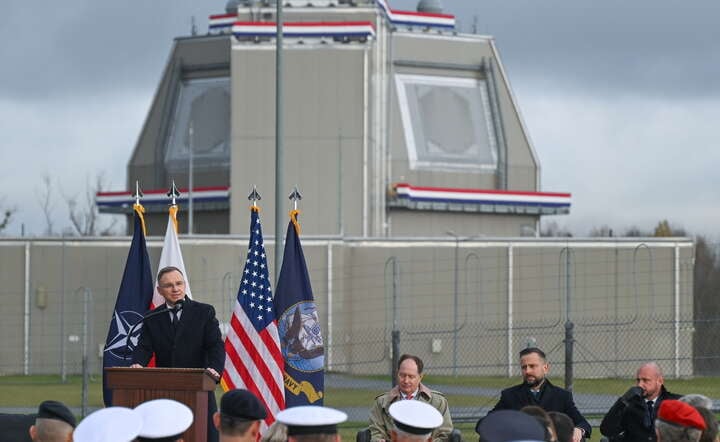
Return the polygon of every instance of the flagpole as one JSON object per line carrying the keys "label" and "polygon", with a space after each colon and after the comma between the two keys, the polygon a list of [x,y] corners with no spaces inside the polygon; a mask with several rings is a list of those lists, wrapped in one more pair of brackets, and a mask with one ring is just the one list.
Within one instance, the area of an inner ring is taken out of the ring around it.
{"label": "flagpole", "polygon": [[174,181],[173,179],[171,187],[167,193],[166,195],[170,198],[171,198],[171,206],[176,206],[176,198],[180,196],[180,194],[178,190]]}
{"label": "flagpole", "polygon": [[284,183],[283,176],[284,168],[282,102],[283,102],[282,74],[283,70],[283,0],[276,1],[276,77],[275,112],[276,116],[275,135],[275,241],[274,252],[275,258],[274,269],[274,282],[277,283],[281,268],[283,253],[283,233],[284,217],[282,206]]}
{"label": "flagpole", "polygon": [[295,185],[293,190],[291,194],[290,194],[288,198],[292,201],[293,205],[293,210],[296,211],[298,210],[298,201],[302,200],[302,196],[299,191],[297,185]]}
{"label": "flagpole", "polygon": [[194,209],[193,202],[194,178],[194,132],[193,121],[191,117],[189,124],[189,173],[188,206],[189,215],[188,220],[188,234],[191,235],[193,234]]}

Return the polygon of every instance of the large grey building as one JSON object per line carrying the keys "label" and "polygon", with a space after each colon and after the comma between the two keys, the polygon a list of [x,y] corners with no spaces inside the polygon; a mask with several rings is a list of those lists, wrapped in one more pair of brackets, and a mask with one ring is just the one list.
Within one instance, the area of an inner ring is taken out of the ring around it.
{"label": "large grey building", "polygon": [[[445,236],[448,230],[463,236],[528,236],[537,232],[540,215],[569,213],[570,194],[541,192],[539,160],[525,128],[492,37],[456,33],[454,16],[438,12],[438,2],[419,2],[419,12],[395,11],[381,0],[289,0],[285,9],[284,84],[283,115],[287,193],[296,184],[305,196],[302,206],[305,234],[347,237],[388,237]],[[209,34],[176,39],[128,167],[128,190],[138,180],[145,189],[164,190],[174,181],[187,189],[192,152],[194,233],[244,234],[247,223],[247,195],[254,184],[264,197],[266,232],[273,232],[274,204],[266,201],[274,194],[275,126],[275,5],[230,1],[225,14],[211,16]],[[102,211],[131,213],[130,190],[99,195],[98,203]],[[165,200],[146,200],[151,213],[150,232],[162,233]]]}

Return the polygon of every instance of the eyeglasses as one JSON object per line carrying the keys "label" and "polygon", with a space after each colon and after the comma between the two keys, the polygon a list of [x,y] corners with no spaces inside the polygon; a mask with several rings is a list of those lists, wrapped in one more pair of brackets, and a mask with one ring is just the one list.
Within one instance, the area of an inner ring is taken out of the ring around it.
{"label": "eyeglasses", "polygon": [[175,287],[182,287],[185,285],[184,281],[179,281],[175,283],[167,283],[159,285],[160,288],[166,290],[171,289]]}

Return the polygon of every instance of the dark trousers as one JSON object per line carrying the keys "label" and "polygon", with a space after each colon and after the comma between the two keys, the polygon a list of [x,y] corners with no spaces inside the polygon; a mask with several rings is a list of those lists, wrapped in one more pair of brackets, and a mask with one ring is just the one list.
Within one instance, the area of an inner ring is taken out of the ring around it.
{"label": "dark trousers", "polygon": [[209,392],[208,399],[207,436],[207,442],[219,442],[219,435],[217,430],[213,422],[213,416],[217,409],[217,405],[215,396],[214,392]]}

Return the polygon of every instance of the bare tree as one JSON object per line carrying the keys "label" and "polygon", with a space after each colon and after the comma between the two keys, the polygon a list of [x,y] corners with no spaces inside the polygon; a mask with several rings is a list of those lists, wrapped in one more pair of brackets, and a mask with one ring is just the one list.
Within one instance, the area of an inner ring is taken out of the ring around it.
{"label": "bare tree", "polygon": [[[11,221],[13,215],[16,211],[16,209],[7,207],[1,210],[0,217],[0,234],[7,228]],[[0,204],[2,204],[2,199],[0,199]]]}
{"label": "bare tree", "polygon": [[36,188],[36,193],[40,207],[41,207],[45,221],[45,226],[44,234],[48,236],[54,235],[54,222],[53,213],[54,207],[52,183],[50,175],[46,173],[43,176],[42,183],[42,188],[38,190]]}
{"label": "bare tree", "polygon": [[590,232],[589,235],[591,237],[613,237],[614,233],[613,234],[613,229],[607,225],[603,225],[599,227],[593,227]]}
{"label": "bare tree", "polygon": [[104,174],[99,172],[92,183],[87,179],[86,188],[84,192],[80,197],[63,195],[68,208],[70,221],[72,228],[72,233],[81,236],[107,236],[113,234],[117,219],[113,219],[109,224],[102,223],[99,217],[100,215],[95,204],[95,197],[97,193],[102,191],[106,186]]}
{"label": "bare tree", "polygon": [[560,227],[556,221],[551,221],[544,224],[541,230],[540,235],[542,237],[573,237],[572,233],[565,227]]}
{"label": "bare tree", "polygon": [[638,227],[633,225],[626,229],[625,230],[623,236],[626,237],[648,237],[653,236],[652,233],[645,231]]}

